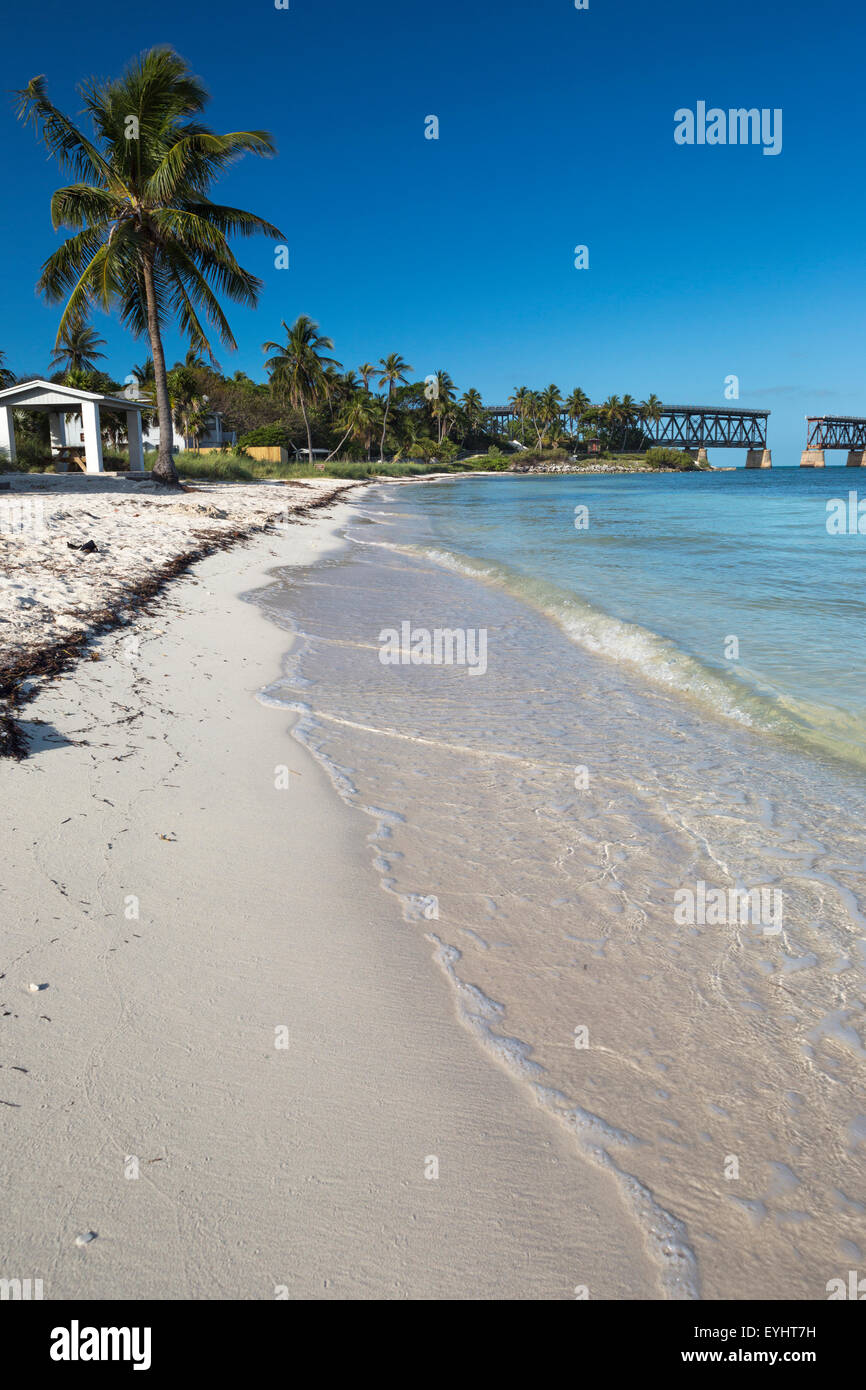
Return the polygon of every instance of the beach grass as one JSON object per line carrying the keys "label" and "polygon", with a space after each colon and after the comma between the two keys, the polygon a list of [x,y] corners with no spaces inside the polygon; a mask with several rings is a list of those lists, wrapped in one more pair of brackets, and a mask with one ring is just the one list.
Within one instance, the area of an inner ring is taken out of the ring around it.
{"label": "beach grass", "polygon": [[242,454],[225,453],[201,455],[193,452],[175,454],[175,463],[180,477],[190,479],[248,482],[271,479],[312,479],[333,478],[362,479],[379,476],[398,477],[420,476],[434,472],[463,472],[472,470],[473,464],[432,463],[418,460],[404,460],[388,462],[334,459],[322,464],[294,461],[287,464],[257,460]]}

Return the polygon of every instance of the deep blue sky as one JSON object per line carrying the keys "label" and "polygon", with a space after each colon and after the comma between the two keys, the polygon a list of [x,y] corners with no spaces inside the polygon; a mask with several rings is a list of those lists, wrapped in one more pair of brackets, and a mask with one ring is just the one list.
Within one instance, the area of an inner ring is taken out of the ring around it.
{"label": "deep blue sky", "polygon": [[[114,76],[133,53],[166,42],[183,54],[214,94],[207,117],[217,129],[266,128],[280,151],[275,161],[244,160],[217,186],[219,199],[256,210],[284,230],[291,269],[275,270],[273,245],[261,238],[236,244],[241,260],[266,282],[257,312],[229,309],[239,352],[216,351],[223,369],[261,376],[261,343],[303,311],[319,321],[346,367],[399,350],[421,376],[445,366],[461,389],[474,384],[491,404],[505,400],[517,384],[582,386],[594,400],[623,391],[677,403],[724,404],[724,377],[739,375],[742,405],[769,406],[774,463],[798,462],[806,413],[865,413],[866,199],[861,152],[866,112],[862,66],[866,21],[856,0],[730,0],[713,6],[693,0],[590,0],[589,11],[576,11],[572,0],[438,0],[434,6],[397,0],[292,0],[287,12],[266,1],[125,5],[92,0],[86,7],[46,0],[5,10],[2,49],[3,280],[0,346],[17,373],[45,372],[59,313],[33,294],[40,264],[56,245],[47,207],[60,178],[29,130],[16,126],[9,92],[45,72],[52,100],[72,114],[80,110],[74,83],[87,76]],[[673,141],[674,111],[703,100],[710,106],[783,108],[783,151],[775,158],[754,147],[679,147]],[[110,345],[108,367],[120,380],[148,351],[108,319],[96,318]],[[573,269],[573,247],[589,245],[590,270]],[[439,116],[439,142],[424,140],[424,117]],[[180,339],[168,334],[169,361],[183,353]],[[715,452],[715,463],[743,463],[740,454]]]}

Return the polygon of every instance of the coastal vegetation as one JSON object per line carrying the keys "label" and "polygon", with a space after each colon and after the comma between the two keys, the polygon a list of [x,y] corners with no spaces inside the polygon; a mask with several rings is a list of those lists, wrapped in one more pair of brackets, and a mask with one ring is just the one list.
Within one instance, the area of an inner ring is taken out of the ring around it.
{"label": "coastal vegetation", "polygon": [[[180,476],[315,476],[323,474],[359,477],[385,472],[402,473],[451,468],[500,470],[516,464],[526,467],[567,462],[573,456],[646,467],[693,468],[690,456],[671,449],[648,448],[642,427],[656,421],[662,406],[655,395],[638,404],[625,394],[594,405],[579,387],[565,397],[555,383],[540,391],[517,387],[508,404],[516,416],[503,427],[489,412],[477,388],[469,387],[459,396],[451,375],[443,368],[422,380],[411,380],[412,369],[398,352],[347,370],[334,356],[334,343],[303,313],[293,324],[283,321],[281,338],[263,344],[265,381],[256,381],[239,369],[230,377],[192,348],[165,373],[170,419],[189,447],[172,460]],[[104,341],[84,325],[67,326],[50,363],[67,362],[66,371],[52,373],[51,379],[105,394],[120,395],[127,387],[96,367]],[[22,467],[44,466],[48,445],[46,417],[23,411],[15,416]],[[155,364],[150,355],[126,374],[137,398],[147,402],[146,424],[159,419]],[[219,453],[196,454],[197,444],[216,412],[237,443]],[[105,410],[102,422],[115,467],[122,444],[123,418]],[[248,450],[265,447],[284,449],[289,462],[267,464],[250,456]],[[15,380],[0,354],[0,380]]]}
{"label": "coastal vegetation", "polygon": [[255,306],[262,283],[239,265],[227,241],[230,235],[248,236],[258,232],[282,241],[280,230],[255,214],[212,202],[208,194],[214,179],[242,154],[273,155],[272,137],[262,130],[218,134],[198,120],[210,97],[183,59],[167,47],[158,47],[131,61],[120,78],[104,82],[88,81],[79,87],[93,132],[89,136],[49,101],[45,76],[34,77],[18,95],[18,118],[34,126],[49,152],[77,181],[56,191],[51,200],[52,226],[72,233],[43,265],[38,287],[49,301],[65,303],[55,346],[59,352],[95,308],[118,311],[124,326],[149,339],[160,441],[153,477],[168,485],[178,482],[172,454],[171,407],[162,336],[170,318],[177,324],[194,350],[213,358],[206,323],[229,349],[237,346],[216,293],[245,306]]}
{"label": "coastal vegetation", "polygon": [[[181,434],[189,450],[178,459],[185,476],[263,476],[248,450],[263,445],[285,449],[280,475],[354,470],[348,475],[463,467],[504,468],[518,454],[526,467],[584,453],[600,460],[646,449],[646,429],[658,419],[662,405],[654,394],[639,403],[627,393],[594,405],[582,389],[516,387],[509,401],[510,419],[491,414],[476,386],[459,391],[444,367],[415,381],[412,366],[395,350],[348,370],[334,357],[334,343],[307,314],[281,323],[282,337],[264,342],[263,382],[240,370],[224,376],[212,351],[213,334],[231,351],[237,347],[219,298],[255,308],[262,283],[238,263],[228,239],[263,234],[281,242],[280,230],[257,214],[211,201],[210,188],[226,167],[243,155],[272,156],[272,137],[260,130],[218,134],[200,121],[209,93],[182,58],[169,47],[155,47],[130,62],[119,78],[81,84],[88,134],[49,101],[45,76],[34,77],[17,95],[19,119],[33,126],[60,168],[76,179],[51,197],[52,224],[69,235],[43,265],[37,287],[48,300],[64,304],[49,365],[55,379],[88,391],[117,395],[130,387],[146,403],[145,422],[160,424],[153,476],[167,486],[178,483],[173,432]],[[89,321],[94,311],[117,312],[124,327],[149,343],[150,353],[120,384],[99,368],[106,343]],[[49,453],[46,419],[23,412],[16,416],[21,468],[41,467]],[[194,454],[214,415],[238,442],[229,455]],[[102,422],[112,465],[122,463],[123,417],[104,410]],[[167,367],[164,334],[178,329],[190,346],[184,360]],[[16,380],[0,351],[0,387]],[[647,455],[648,466],[687,466]]]}

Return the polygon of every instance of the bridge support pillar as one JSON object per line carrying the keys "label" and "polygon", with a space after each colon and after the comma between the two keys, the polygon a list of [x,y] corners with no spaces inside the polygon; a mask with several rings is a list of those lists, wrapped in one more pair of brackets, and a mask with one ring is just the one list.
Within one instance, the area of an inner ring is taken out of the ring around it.
{"label": "bridge support pillar", "polygon": [[771,450],[766,449],[748,449],[745,468],[754,469],[770,468],[772,465],[772,459]]}
{"label": "bridge support pillar", "polygon": [[866,451],[860,450],[849,450],[847,460],[847,467],[859,467],[866,466]]}
{"label": "bridge support pillar", "polygon": [[807,448],[802,453],[800,467],[825,467],[825,456],[823,448],[817,449],[811,449]]}
{"label": "bridge support pillar", "polygon": [[694,460],[698,465],[709,466],[709,462],[706,447],[702,446],[698,449],[696,454],[692,450],[692,456]]}

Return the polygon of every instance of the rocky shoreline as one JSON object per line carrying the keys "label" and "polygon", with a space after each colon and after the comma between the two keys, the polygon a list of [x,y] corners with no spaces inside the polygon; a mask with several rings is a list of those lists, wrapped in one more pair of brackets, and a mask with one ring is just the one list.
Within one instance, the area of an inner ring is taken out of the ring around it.
{"label": "rocky shoreline", "polygon": [[507,469],[508,473],[531,474],[574,474],[597,473],[619,474],[626,473],[676,473],[686,471],[713,471],[710,469],[697,466],[692,470],[686,470],[665,466],[658,467],[634,464],[618,464],[614,462],[580,463],[568,461],[560,463],[546,463],[530,465],[513,464]]}

